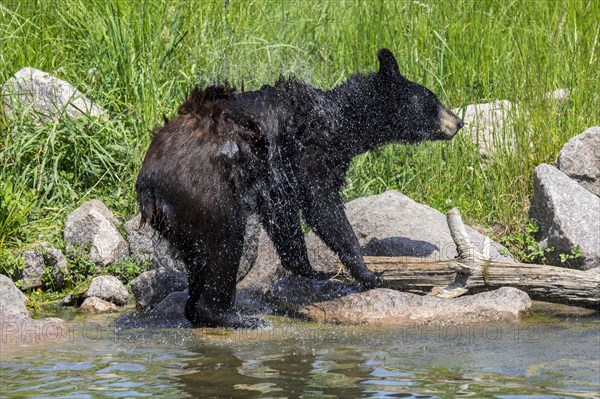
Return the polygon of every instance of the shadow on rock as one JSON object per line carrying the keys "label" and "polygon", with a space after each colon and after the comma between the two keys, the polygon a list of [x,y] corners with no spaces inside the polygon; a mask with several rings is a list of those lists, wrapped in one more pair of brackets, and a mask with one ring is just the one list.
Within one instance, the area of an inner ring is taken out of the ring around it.
{"label": "shadow on rock", "polygon": [[368,241],[362,248],[363,255],[368,256],[398,256],[421,257],[427,257],[433,254],[434,252],[439,251],[439,247],[429,242],[420,240],[414,240],[404,237],[388,237],[383,239],[373,238]]}

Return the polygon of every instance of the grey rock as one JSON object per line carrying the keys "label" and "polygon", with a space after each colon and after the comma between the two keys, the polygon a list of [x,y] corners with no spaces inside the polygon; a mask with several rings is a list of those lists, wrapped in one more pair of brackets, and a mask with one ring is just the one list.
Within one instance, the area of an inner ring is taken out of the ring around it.
{"label": "grey rock", "polygon": [[47,73],[30,67],[26,67],[16,72],[0,89],[4,100],[3,102],[7,115],[11,116],[17,108],[27,108],[34,112],[38,120],[57,119],[64,116],[74,119],[89,116],[107,119],[107,113],[87,98],[78,90],[70,84]]}
{"label": "grey rock", "polygon": [[547,164],[541,164],[534,171],[534,194],[531,202],[530,215],[540,223],[540,241],[543,246],[554,247],[554,251],[547,255],[548,259],[552,264],[561,266],[559,254],[570,253],[575,246],[580,246],[582,257],[572,262],[569,266],[585,270],[600,266],[600,198],[584,188],[555,167]]}
{"label": "grey rock", "polygon": [[188,288],[188,284],[187,273],[175,269],[162,267],[162,268],[151,270],[143,273],[131,282],[131,288],[136,301],[136,305],[139,311],[147,312],[159,303],[171,293],[174,292],[182,291]]}
{"label": "grey rock", "polygon": [[22,292],[18,289],[10,278],[4,275],[0,274],[0,319],[3,320],[18,315],[28,317],[29,313],[26,306],[27,299]]}
{"label": "grey rock", "polygon": [[185,271],[185,265],[179,255],[178,251],[164,238],[148,224],[140,225],[140,216],[139,214],[124,224],[124,226],[128,234],[127,239],[131,255],[141,262],[151,261],[151,268],[156,269],[164,267],[176,269],[181,271]]}
{"label": "grey rock", "polygon": [[97,200],[92,200],[83,204],[68,215],[65,225],[64,232],[64,236],[67,247],[77,246],[84,247],[90,245],[90,252],[91,260],[100,265],[105,266],[116,261],[123,260],[129,255],[129,251],[127,243],[123,238],[115,226],[117,220],[110,210],[101,202]]}
{"label": "grey rock", "polygon": [[21,256],[25,259],[25,268],[19,272],[14,276],[15,280],[22,280],[22,283],[21,287],[25,290],[42,286],[42,277],[45,267],[44,260],[42,254],[34,250],[28,250],[23,252]]}
{"label": "grey rock", "polygon": [[525,292],[509,287],[504,287],[497,290],[473,295],[469,295],[451,299],[444,299],[428,296],[421,296],[389,289],[376,289],[360,293],[355,293],[324,302],[313,303],[300,308],[298,312],[309,320],[348,324],[397,325],[412,323],[417,324],[455,324],[497,321],[516,322],[531,307],[531,300]]}
{"label": "grey rock", "polygon": [[560,152],[557,161],[557,168],[576,181],[582,186],[597,196],[600,196],[600,127],[596,126],[588,129],[567,141]]}
{"label": "grey rock", "polygon": [[500,100],[488,103],[474,104],[469,105],[465,108],[452,110],[455,114],[462,118],[465,124],[463,130],[469,134],[473,142],[479,146],[480,154],[485,157],[491,156],[501,149],[510,150],[514,149],[516,142],[513,126],[513,121],[518,112],[517,106],[507,100]]}
{"label": "grey rock", "polygon": [[80,306],[79,310],[85,313],[95,314],[102,313],[118,312],[119,308],[115,304],[105,300],[93,296],[91,297],[87,297]]}
{"label": "grey rock", "polygon": [[53,288],[59,290],[63,288],[65,283],[65,277],[69,274],[69,270],[66,259],[61,251],[57,249],[44,247],[23,251],[22,256],[25,260],[25,267],[14,279],[22,279],[22,284],[21,288],[26,290],[43,286],[42,277],[46,268],[52,269],[52,274]]}
{"label": "grey rock", "polygon": [[55,343],[66,339],[68,335],[67,325],[63,320],[55,318],[49,318],[41,320],[34,320],[29,317],[29,313],[26,306],[27,299],[21,291],[16,287],[11,279],[4,275],[0,275],[0,342],[4,345],[13,345],[35,343]]}
{"label": "grey rock", "polygon": [[[442,261],[452,259],[459,256],[449,231],[445,215],[428,206],[417,203],[408,197],[396,191],[391,190],[382,194],[360,198],[346,204],[346,213],[361,246],[363,256],[409,256]],[[328,272],[336,272],[336,263],[338,259],[312,231],[307,238],[307,245],[312,264],[315,269]],[[465,226],[470,239],[483,254],[493,260],[505,262],[514,262],[506,248],[467,226]]]}
{"label": "grey rock", "polygon": [[127,289],[118,278],[108,275],[98,276],[93,278],[88,289],[83,297],[86,298],[95,297],[112,303],[119,306],[123,306],[127,304],[129,296]]}

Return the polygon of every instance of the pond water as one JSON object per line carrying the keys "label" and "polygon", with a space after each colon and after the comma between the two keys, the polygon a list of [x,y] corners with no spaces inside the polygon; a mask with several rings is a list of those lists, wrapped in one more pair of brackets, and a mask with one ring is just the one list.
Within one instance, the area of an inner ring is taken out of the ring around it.
{"label": "pond water", "polygon": [[489,398],[600,398],[600,319],[597,314],[548,313],[542,309],[519,325],[497,323],[451,326],[352,327],[312,323],[280,317],[268,317],[271,327],[257,331],[239,331],[181,328],[132,327],[120,322],[101,317],[70,320],[69,328],[60,342],[41,342],[24,345],[2,345],[0,352],[0,398],[125,398],[148,397],[173,398],[444,398],[464,397]]}

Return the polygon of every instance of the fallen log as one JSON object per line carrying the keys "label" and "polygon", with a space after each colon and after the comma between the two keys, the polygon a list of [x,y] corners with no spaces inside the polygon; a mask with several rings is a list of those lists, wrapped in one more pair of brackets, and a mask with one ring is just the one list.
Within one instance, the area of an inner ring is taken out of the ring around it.
{"label": "fallen log", "polygon": [[475,293],[507,286],[518,288],[528,293],[532,299],[549,302],[559,303],[593,309],[600,311],[600,274],[597,270],[590,272],[544,265],[532,264],[499,262],[487,258],[470,242],[458,210],[454,209],[447,214],[448,225],[459,254],[457,259],[438,261],[428,259],[409,257],[364,257],[365,263],[369,270],[379,274],[384,283],[384,287],[408,291],[415,291],[441,297],[454,297],[469,293]]}

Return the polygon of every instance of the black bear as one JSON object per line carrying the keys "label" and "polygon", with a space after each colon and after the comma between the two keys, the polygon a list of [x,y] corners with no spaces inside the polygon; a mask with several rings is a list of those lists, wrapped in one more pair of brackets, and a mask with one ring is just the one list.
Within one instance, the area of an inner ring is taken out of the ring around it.
{"label": "black bear", "polygon": [[451,139],[464,124],[458,117],[443,107],[431,91],[406,79],[399,71],[396,59],[388,49],[378,51],[380,69],[376,73],[354,75],[345,83],[329,91],[322,91],[291,78],[282,78],[273,86],[265,86],[257,91],[239,92],[228,86],[211,86],[201,91],[197,86],[178,110],[178,114],[156,133],[143,162],[136,184],[143,223],[149,223],[179,249],[188,268],[189,280],[189,296],[185,308],[185,315],[193,325],[249,328],[263,325],[260,319],[244,318],[233,309],[236,282],[247,217],[256,212],[273,242],[284,267],[293,274],[318,279],[328,278],[325,274],[316,272],[310,265],[301,224],[301,217],[338,256],[354,278],[367,288],[381,286],[380,278],[365,268],[358,241],[345,215],[340,190],[345,183],[345,174],[354,156],[389,142],[413,142]]}

